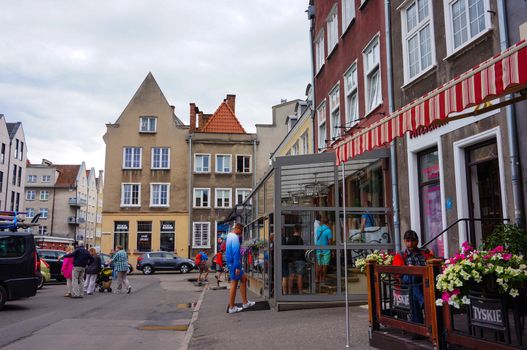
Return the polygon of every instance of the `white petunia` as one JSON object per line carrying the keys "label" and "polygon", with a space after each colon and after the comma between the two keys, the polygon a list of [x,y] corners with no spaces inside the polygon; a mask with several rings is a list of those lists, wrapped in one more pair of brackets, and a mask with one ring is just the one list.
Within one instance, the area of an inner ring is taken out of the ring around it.
{"label": "white petunia", "polygon": [[519,293],[517,289],[511,288],[511,289],[509,293],[511,296],[515,298],[516,297],[520,294]]}

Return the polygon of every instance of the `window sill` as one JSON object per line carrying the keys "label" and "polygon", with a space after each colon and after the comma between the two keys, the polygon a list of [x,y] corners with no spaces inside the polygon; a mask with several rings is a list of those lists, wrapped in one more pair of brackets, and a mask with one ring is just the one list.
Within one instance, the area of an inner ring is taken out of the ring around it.
{"label": "window sill", "polygon": [[236,172],[237,175],[252,175],[252,172]]}
{"label": "window sill", "polygon": [[158,132],[156,131],[139,131],[140,134],[155,134]]}
{"label": "window sill", "polygon": [[370,111],[365,114],[364,118],[365,118],[369,117],[373,115],[377,109],[383,105],[383,101],[381,100],[377,105],[373,107]]}
{"label": "window sill", "polygon": [[326,58],[326,61],[329,61],[330,59],[336,51],[336,50],[338,46],[338,40],[337,42],[329,52]]}
{"label": "window sill", "polygon": [[195,171],[192,173],[196,175],[205,174],[210,174],[211,172],[209,171],[205,172]]}
{"label": "window sill", "polygon": [[156,171],[167,171],[171,169],[169,168],[152,168],[149,170]]}
{"label": "window sill", "polygon": [[215,172],[215,174],[224,175],[229,175],[233,173],[231,172]]}
{"label": "window sill", "polygon": [[168,208],[171,206],[169,205],[152,205],[151,203],[150,208]]}
{"label": "window sill", "polygon": [[494,27],[489,27],[459,47],[448,53],[446,57],[442,60],[446,61],[454,59],[468,51],[472,48],[486,39],[489,34],[494,31]]}
{"label": "window sill", "polygon": [[131,171],[138,170],[142,170],[142,167],[138,168],[124,168],[123,166],[122,170],[133,170]]}
{"label": "window sill", "polygon": [[419,81],[424,79],[430,76],[437,68],[437,64],[433,64],[406,82],[405,83],[402,87],[400,88],[404,90],[407,89]]}
{"label": "window sill", "polygon": [[125,205],[121,204],[120,207],[123,208],[139,208],[142,206],[138,205]]}
{"label": "window sill", "polygon": [[199,207],[193,206],[193,209],[210,209],[210,206],[206,207]]}

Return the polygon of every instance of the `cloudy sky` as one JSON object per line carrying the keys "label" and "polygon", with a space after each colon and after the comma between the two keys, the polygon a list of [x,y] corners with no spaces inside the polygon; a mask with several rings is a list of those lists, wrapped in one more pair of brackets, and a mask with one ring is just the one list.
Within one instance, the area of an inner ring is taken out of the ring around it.
{"label": "cloudy sky", "polygon": [[79,163],[84,160],[89,168],[104,169],[104,144],[102,140],[106,123],[115,121],[149,71],[153,73],[169,102],[175,106],[178,117],[188,124],[188,102],[196,102],[204,112],[213,112],[228,92],[237,95],[237,115],[247,130],[254,131],[254,123],[269,123],[271,119],[271,106],[279,103],[281,99],[303,98],[310,75],[308,21],[306,17],[307,0],[191,0],[163,1],[145,0],[35,1],[3,0],[0,15],[2,25],[0,63],[0,114],[4,114],[8,122],[23,121],[30,161],[38,163],[43,157],[57,163]]}

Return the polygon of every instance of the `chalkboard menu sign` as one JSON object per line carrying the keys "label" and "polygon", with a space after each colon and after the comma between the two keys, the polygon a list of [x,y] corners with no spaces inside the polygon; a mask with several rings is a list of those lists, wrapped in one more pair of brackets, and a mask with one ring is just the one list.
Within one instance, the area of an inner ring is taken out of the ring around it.
{"label": "chalkboard menu sign", "polygon": [[493,299],[469,296],[470,300],[470,305],[469,303],[471,325],[476,326],[494,329],[506,329],[506,319],[507,315],[504,310],[501,299]]}
{"label": "chalkboard menu sign", "polygon": [[398,286],[393,286],[392,291],[393,304],[394,308],[405,310],[410,310],[410,300],[409,289],[408,287]]}

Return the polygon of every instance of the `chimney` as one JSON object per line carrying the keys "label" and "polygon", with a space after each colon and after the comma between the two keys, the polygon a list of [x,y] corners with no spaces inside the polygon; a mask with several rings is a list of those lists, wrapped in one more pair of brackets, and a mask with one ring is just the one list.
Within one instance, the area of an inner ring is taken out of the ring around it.
{"label": "chimney", "polygon": [[235,112],[235,101],[236,95],[231,94],[227,94],[226,98],[226,102],[229,107],[230,107],[234,114]]}
{"label": "chimney", "polygon": [[203,130],[204,124],[203,113],[204,112],[200,111],[198,113],[198,130]]}
{"label": "chimney", "polygon": [[190,121],[190,128],[189,132],[194,132],[196,128],[196,107],[195,103],[190,103],[190,113],[189,117]]}

